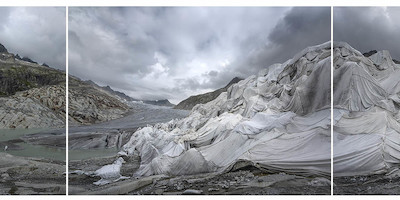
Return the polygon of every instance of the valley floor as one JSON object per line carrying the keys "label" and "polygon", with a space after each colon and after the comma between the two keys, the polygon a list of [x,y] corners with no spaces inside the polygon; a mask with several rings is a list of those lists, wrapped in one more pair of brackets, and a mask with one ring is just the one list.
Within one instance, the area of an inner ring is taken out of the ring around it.
{"label": "valley floor", "polygon": [[240,194],[251,195],[276,194],[309,194],[330,195],[330,180],[323,177],[306,177],[281,173],[268,173],[255,168],[245,168],[223,173],[210,173],[193,175],[170,177],[163,175],[158,175],[140,178],[132,177],[133,174],[139,167],[140,158],[136,157],[127,159],[127,163],[124,164],[121,169],[121,175],[130,177],[129,179],[101,186],[94,185],[93,182],[97,181],[101,178],[86,175],[73,170],[78,169],[88,172],[93,171],[101,167],[114,161],[117,157],[106,157],[102,158],[97,158],[79,161],[69,161],[69,167],[70,171],[69,178],[69,194],[127,194],[136,195],[140,194],[155,195],[206,194],[225,195],[229,194],[236,195]]}

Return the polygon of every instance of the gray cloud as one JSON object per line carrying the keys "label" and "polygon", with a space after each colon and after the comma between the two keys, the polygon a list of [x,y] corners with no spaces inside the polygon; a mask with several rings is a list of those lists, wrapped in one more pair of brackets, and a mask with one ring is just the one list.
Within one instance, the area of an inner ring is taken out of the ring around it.
{"label": "gray cloud", "polygon": [[400,25],[398,22],[400,19],[400,7],[334,7],[334,32],[333,36],[335,41],[344,41],[363,53],[372,50],[389,50],[389,51],[394,59],[400,60],[400,47],[399,49],[400,39],[399,35],[400,31]]}
{"label": "gray cloud", "polygon": [[66,12],[64,7],[0,7],[0,41],[10,52],[31,58],[33,60],[39,63],[45,63],[55,68],[65,70],[66,50],[66,36],[65,32],[66,28],[66,23],[65,16]]}
{"label": "gray cloud", "polygon": [[253,7],[243,8],[234,7],[226,8],[217,7],[209,8],[204,7],[176,8],[131,8],[81,8],[71,7],[69,15],[69,69],[70,73],[83,79],[90,79],[101,85],[109,85],[135,98],[144,99],[156,99],[167,98],[177,103],[191,95],[207,92],[224,86],[235,76],[246,77],[256,73],[262,68],[277,62],[283,62],[292,57],[299,51],[308,46],[319,44],[330,40],[330,8],[304,8],[273,8],[269,7],[257,8]]}

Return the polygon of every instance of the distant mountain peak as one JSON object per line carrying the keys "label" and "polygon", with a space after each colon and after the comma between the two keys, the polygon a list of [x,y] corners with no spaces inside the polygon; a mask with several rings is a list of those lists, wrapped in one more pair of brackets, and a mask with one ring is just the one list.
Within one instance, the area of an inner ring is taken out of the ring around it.
{"label": "distant mountain peak", "polygon": [[0,42],[0,53],[8,53],[8,50],[4,47],[6,46],[3,46]]}
{"label": "distant mountain peak", "polygon": [[233,84],[237,83],[242,80],[244,79],[239,77],[235,77],[224,87],[228,87]]}
{"label": "distant mountain peak", "polygon": [[171,107],[176,106],[170,102],[169,101],[168,99],[162,99],[160,100],[147,100],[143,101],[144,103],[149,104],[161,106],[164,106]]}
{"label": "distant mountain peak", "polygon": [[37,64],[39,64],[28,57],[26,57],[24,56],[21,60],[32,63]]}

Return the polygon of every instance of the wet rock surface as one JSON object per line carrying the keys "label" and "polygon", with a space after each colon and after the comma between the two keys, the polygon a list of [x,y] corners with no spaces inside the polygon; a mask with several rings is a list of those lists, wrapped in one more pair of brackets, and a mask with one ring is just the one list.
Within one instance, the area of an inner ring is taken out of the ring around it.
{"label": "wet rock surface", "polygon": [[66,194],[65,167],[65,162],[45,159],[38,159],[17,157],[6,153],[0,153],[0,194]]}

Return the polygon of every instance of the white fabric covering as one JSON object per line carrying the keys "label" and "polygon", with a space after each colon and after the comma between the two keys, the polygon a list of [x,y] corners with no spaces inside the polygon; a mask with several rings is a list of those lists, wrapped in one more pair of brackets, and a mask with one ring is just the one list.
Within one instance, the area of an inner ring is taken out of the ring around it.
{"label": "white fabric covering", "polygon": [[233,85],[216,99],[206,104],[200,104],[195,106],[188,117],[149,127],[145,127],[135,132],[128,143],[123,146],[123,154],[133,154],[136,149],[141,157],[140,168],[135,172],[135,176],[147,176],[155,174],[180,175],[210,172],[222,172],[240,160],[250,161],[264,168],[294,173],[330,176],[330,143],[330,41],[323,44],[307,48],[283,64],[275,64],[255,75],[249,77]]}
{"label": "white fabric covering", "polygon": [[[397,116],[399,112],[399,102],[394,101],[398,96],[399,91],[398,87],[400,80],[398,76],[397,67],[393,62],[390,55],[387,51],[381,51],[367,58],[362,55],[347,44],[343,43],[334,43],[334,98],[333,96],[335,117],[333,137],[334,163],[334,176],[369,175],[374,174],[387,173],[389,169],[399,167],[400,161],[400,125]],[[347,52],[345,57],[342,52]]]}

